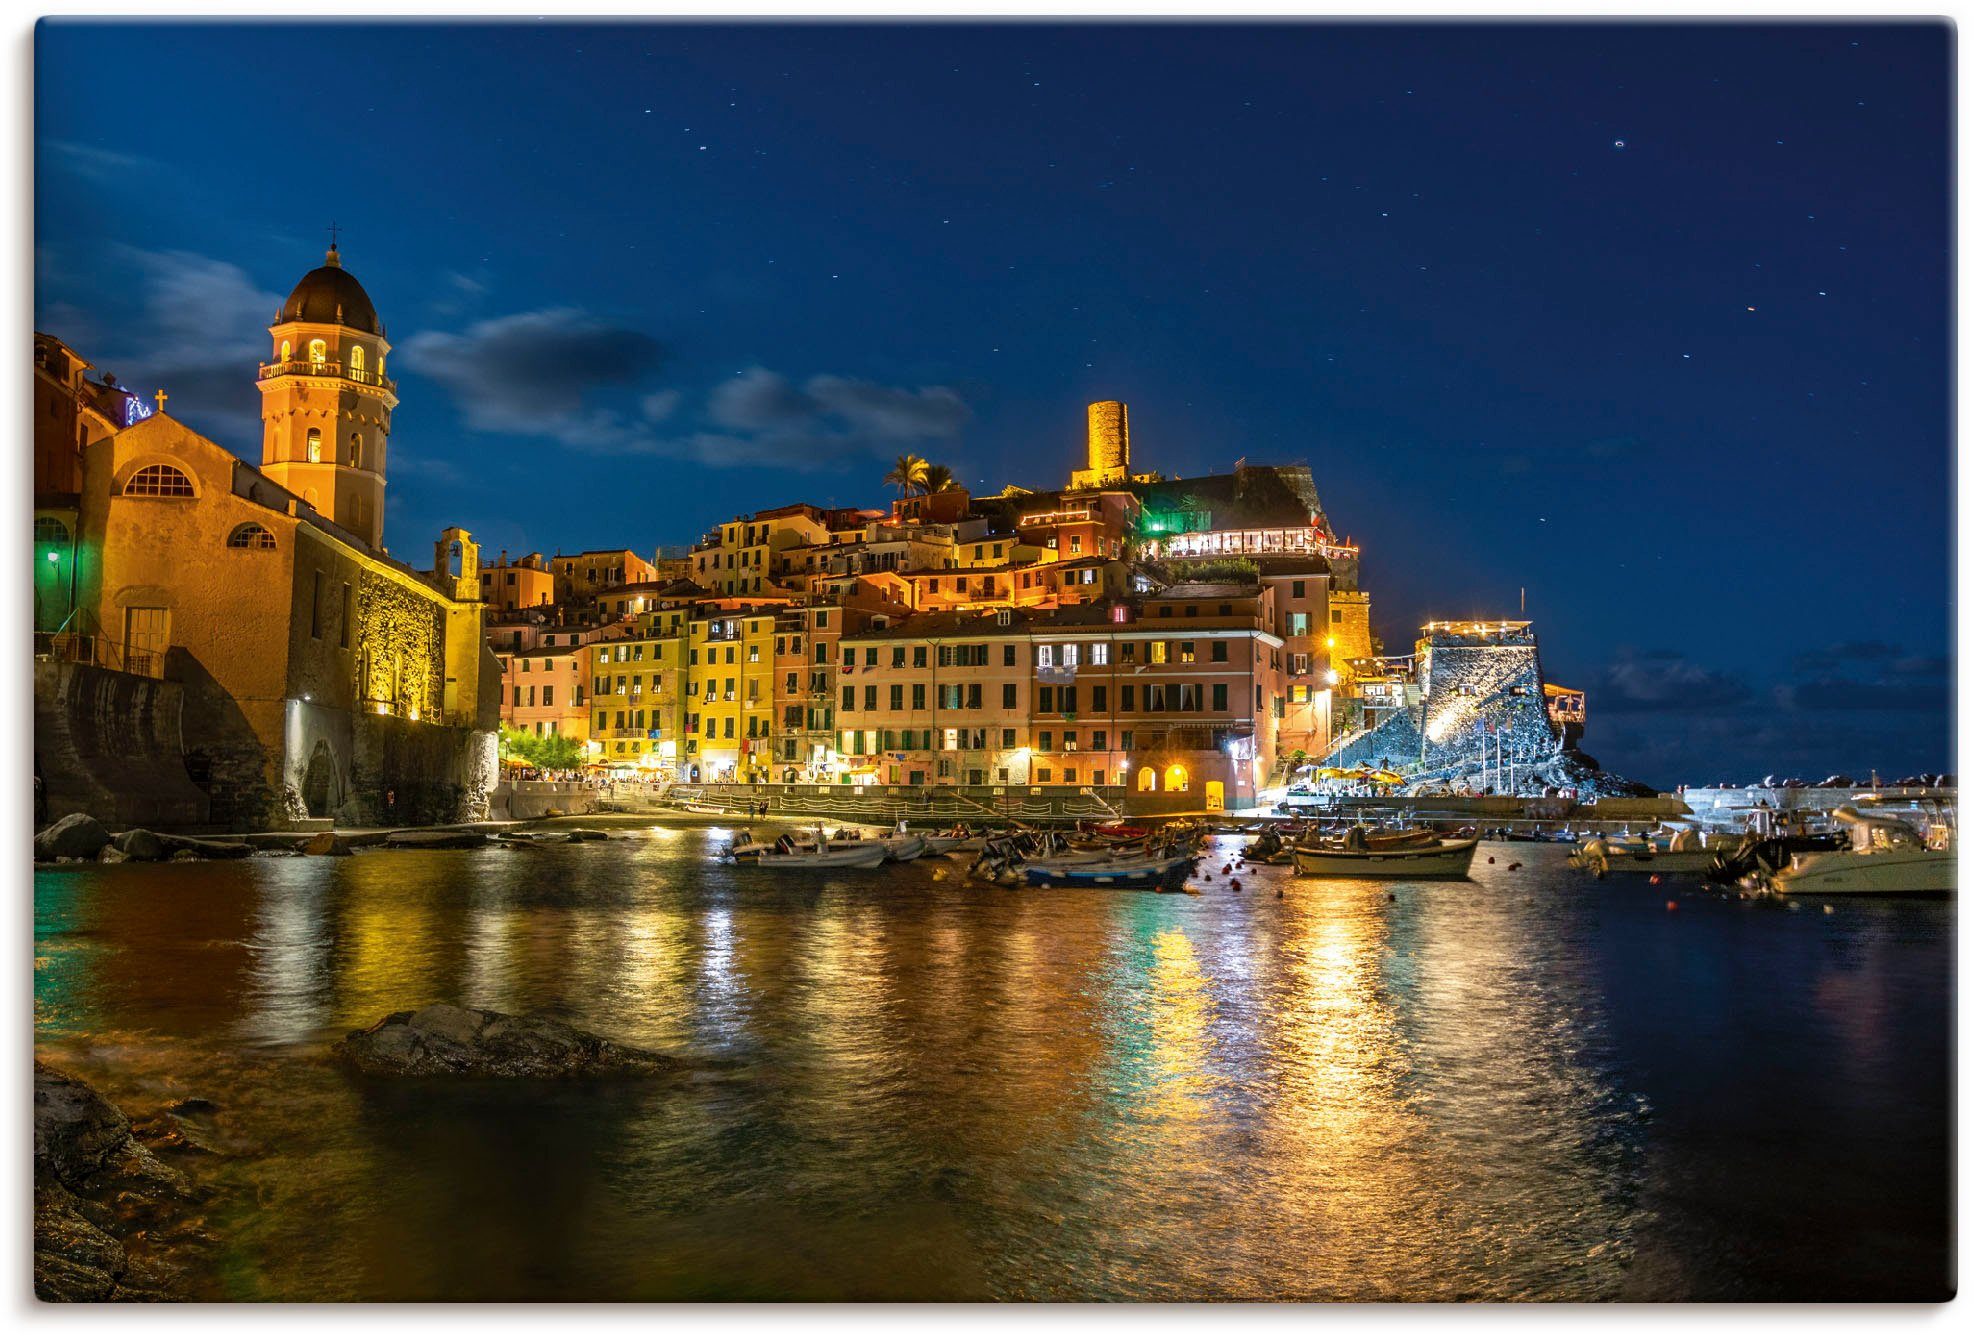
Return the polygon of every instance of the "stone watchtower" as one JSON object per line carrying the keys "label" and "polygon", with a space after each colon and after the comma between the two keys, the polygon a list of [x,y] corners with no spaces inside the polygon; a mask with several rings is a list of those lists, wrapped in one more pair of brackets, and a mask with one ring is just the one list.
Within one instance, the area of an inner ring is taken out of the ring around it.
{"label": "stone watchtower", "polygon": [[1072,472],[1071,489],[1117,486],[1129,480],[1129,425],[1127,405],[1120,401],[1098,401],[1088,405],[1087,468]]}
{"label": "stone watchtower", "polygon": [[391,411],[398,405],[394,384],[384,376],[388,346],[383,325],[362,286],[343,266],[333,244],[323,266],[306,273],[283,304],[270,328],[273,360],[259,368],[263,423],[262,471],[278,484],[301,497],[322,516],[381,550],[387,446]]}

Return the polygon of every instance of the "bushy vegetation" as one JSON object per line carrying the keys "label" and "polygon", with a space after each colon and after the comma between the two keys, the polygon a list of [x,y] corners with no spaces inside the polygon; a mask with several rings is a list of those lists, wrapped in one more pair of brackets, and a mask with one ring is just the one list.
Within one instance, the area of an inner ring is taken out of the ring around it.
{"label": "bushy vegetation", "polygon": [[562,734],[538,734],[528,731],[502,727],[500,737],[500,751],[503,758],[512,758],[542,769],[570,769],[579,766],[583,759],[583,746],[577,740]]}

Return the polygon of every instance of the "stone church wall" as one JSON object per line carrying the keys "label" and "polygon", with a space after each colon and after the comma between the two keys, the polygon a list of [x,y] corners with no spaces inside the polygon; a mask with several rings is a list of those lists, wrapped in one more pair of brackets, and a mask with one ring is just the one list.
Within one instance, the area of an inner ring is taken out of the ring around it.
{"label": "stone church wall", "polygon": [[192,781],[182,760],[182,692],[178,684],[95,667],[42,659],[35,662],[34,760],[41,787],[37,824],[81,811],[111,825],[193,825],[207,820],[208,798]]}
{"label": "stone church wall", "polygon": [[446,823],[485,819],[497,769],[497,734],[459,726],[412,722],[399,716],[368,714],[355,717],[347,799],[335,815],[340,825],[400,825]]}

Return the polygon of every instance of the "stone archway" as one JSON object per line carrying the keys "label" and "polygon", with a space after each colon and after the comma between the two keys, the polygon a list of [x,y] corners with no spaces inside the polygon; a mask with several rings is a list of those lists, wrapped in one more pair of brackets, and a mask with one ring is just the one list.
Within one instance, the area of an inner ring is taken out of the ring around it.
{"label": "stone archway", "polygon": [[331,816],[336,805],[338,787],[334,757],[326,741],[318,740],[312,753],[303,779],[302,795],[308,816],[312,818],[326,818]]}

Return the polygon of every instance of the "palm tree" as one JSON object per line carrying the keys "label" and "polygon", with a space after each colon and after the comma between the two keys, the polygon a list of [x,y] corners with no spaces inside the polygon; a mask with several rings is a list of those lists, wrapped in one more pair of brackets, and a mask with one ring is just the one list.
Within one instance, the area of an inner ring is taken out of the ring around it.
{"label": "palm tree", "polygon": [[896,487],[902,497],[923,486],[927,475],[928,463],[924,458],[906,453],[898,457],[893,468],[883,479],[885,483]]}
{"label": "palm tree", "polygon": [[958,485],[951,469],[943,464],[928,464],[925,469],[920,485],[922,491],[928,494],[941,492],[952,489]]}

